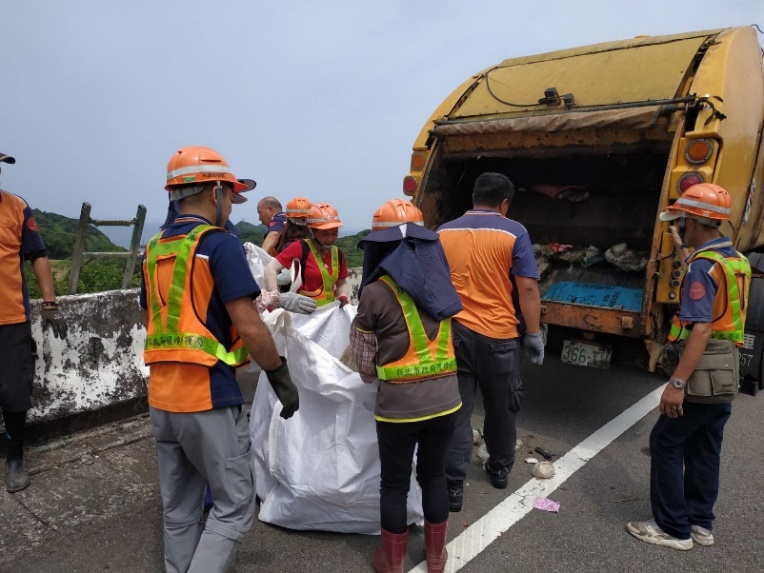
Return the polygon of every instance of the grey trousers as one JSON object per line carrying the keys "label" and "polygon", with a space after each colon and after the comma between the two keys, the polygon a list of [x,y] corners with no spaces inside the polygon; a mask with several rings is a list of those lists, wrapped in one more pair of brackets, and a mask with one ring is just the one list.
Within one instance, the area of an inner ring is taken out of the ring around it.
{"label": "grey trousers", "polygon": [[[165,565],[168,573],[225,573],[233,561],[240,538],[252,527],[255,505],[255,499],[249,434],[247,416],[242,405],[194,413],[176,413],[150,408],[150,415],[156,443],[163,508]],[[210,485],[214,502],[204,529],[202,524],[205,483]]]}
{"label": "grey trousers", "polygon": [[471,330],[454,320],[452,326],[458,377],[462,406],[456,413],[455,430],[446,453],[446,479],[452,484],[461,484],[466,477],[470,466],[473,447],[473,437],[471,421],[477,389],[481,391],[485,408],[484,438],[492,469],[503,469],[509,472],[515,462],[516,418],[524,399],[524,388],[520,375],[520,339],[495,339],[484,336]]}

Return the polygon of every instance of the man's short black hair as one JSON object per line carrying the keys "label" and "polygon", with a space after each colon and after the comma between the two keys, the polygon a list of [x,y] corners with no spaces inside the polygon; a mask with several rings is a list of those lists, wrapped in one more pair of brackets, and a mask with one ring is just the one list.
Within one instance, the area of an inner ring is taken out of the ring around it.
{"label": "man's short black hair", "polygon": [[508,177],[500,173],[492,172],[486,172],[478,176],[474,184],[472,196],[473,205],[480,205],[488,207],[498,207],[504,199],[508,199],[511,203],[515,193],[515,189],[514,185]]}

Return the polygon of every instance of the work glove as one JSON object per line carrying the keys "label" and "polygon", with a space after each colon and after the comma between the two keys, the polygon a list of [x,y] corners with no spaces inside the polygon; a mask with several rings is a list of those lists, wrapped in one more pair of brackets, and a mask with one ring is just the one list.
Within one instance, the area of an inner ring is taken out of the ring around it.
{"label": "work glove", "polygon": [[344,294],[340,294],[337,298],[339,302],[339,308],[342,309],[345,305],[349,304],[349,300],[348,296]]}
{"label": "work glove", "polygon": [[43,328],[50,326],[54,334],[55,338],[67,338],[67,326],[64,318],[56,302],[44,302],[41,311],[41,315],[43,323]]}
{"label": "work glove", "polygon": [[285,357],[280,357],[282,362],[278,368],[271,370],[265,370],[267,378],[279,400],[282,406],[282,410],[280,416],[285,419],[289,418],[299,409],[299,395],[296,387],[292,381]]}
{"label": "work glove", "polygon": [[541,332],[540,330],[539,332],[533,333],[526,332],[524,336],[524,350],[526,356],[532,364],[542,365],[544,358],[544,343]]}
{"label": "work glove", "polygon": [[292,292],[280,293],[278,306],[286,311],[304,314],[311,314],[316,310],[317,306],[316,301],[309,297]]}

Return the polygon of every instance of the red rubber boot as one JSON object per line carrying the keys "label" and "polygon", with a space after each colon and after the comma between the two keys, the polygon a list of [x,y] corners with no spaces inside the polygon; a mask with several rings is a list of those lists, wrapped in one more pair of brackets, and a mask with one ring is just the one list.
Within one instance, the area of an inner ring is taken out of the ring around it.
{"label": "red rubber boot", "polygon": [[424,528],[426,557],[428,569],[428,573],[443,573],[447,561],[448,555],[446,548],[446,539],[448,520],[438,524],[433,524],[425,520],[425,530]]}
{"label": "red rubber boot", "polygon": [[403,573],[403,562],[405,558],[407,545],[408,532],[401,534],[394,534],[383,529],[382,532],[382,547],[376,550],[373,556],[372,566],[377,573]]}

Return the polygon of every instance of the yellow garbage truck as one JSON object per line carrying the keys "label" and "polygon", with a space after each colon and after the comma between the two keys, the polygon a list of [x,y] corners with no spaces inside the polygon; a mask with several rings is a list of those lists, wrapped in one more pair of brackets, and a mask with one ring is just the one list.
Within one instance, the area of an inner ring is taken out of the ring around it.
{"label": "yellow garbage truck", "polygon": [[[414,143],[409,172],[403,179],[403,190],[423,211],[427,226],[434,228],[470,209],[472,183],[481,172],[497,171],[508,175],[518,188],[508,215],[527,226],[541,272],[542,320],[552,328],[565,326],[582,339],[563,346],[563,361],[595,366],[609,363],[610,354],[596,343],[598,333],[643,339],[653,348],[665,340],[670,316],[676,311],[682,272],[667,225],[657,215],[693,184],[710,181],[725,187],[732,196],[732,221],[721,228],[745,254],[764,248],[764,149],[761,142],[764,119],[764,74],[761,49],[755,27],[736,27],[666,36],[646,36],[506,60],[467,79],[434,111]],[[744,369],[761,379],[763,335],[747,337]],[[764,286],[753,288],[748,329],[764,331]],[[752,263],[761,268],[764,262],[753,252]]]}

